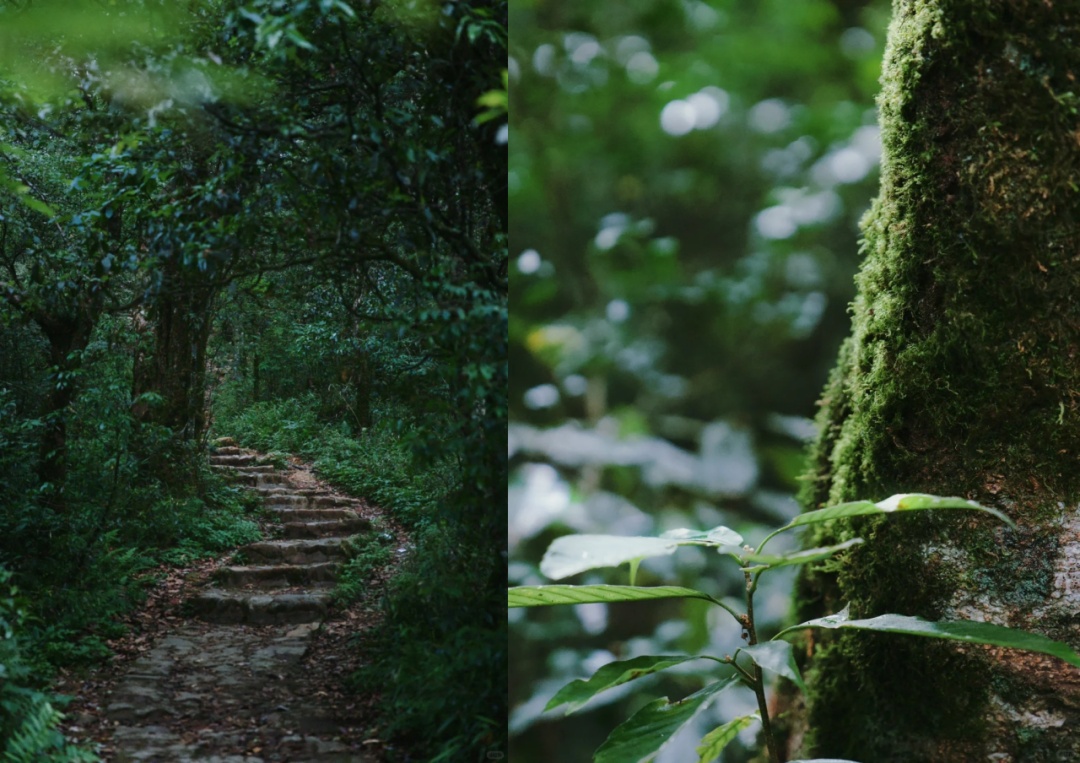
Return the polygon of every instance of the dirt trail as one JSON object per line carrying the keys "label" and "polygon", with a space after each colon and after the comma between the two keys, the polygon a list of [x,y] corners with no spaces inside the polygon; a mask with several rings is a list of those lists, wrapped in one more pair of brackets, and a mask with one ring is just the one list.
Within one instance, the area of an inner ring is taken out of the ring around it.
{"label": "dirt trail", "polygon": [[[281,521],[268,527],[270,538],[241,548],[231,558],[195,567],[162,583],[136,618],[142,626],[118,645],[120,653],[112,667],[86,679],[71,679],[59,689],[77,697],[68,710],[68,735],[98,741],[103,759],[110,763],[205,761],[209,763],[379,763],[387,749],[372,725],[374,697],[358,698],[342,691],[339,680],[356,668],[363,647],[350,639],[374,624],[375,612],[361,608],[340,611],[332,606],[330,594],[352,535],[369,530],[381,511],[326,487],[298,462],[279,470],[254,452],[224,445],[211,458],[212,466],[261,495],[267,508]],[[379,530],[395,536],[397,552],[403,555],[408,543],[401,529],[383,515]]]}

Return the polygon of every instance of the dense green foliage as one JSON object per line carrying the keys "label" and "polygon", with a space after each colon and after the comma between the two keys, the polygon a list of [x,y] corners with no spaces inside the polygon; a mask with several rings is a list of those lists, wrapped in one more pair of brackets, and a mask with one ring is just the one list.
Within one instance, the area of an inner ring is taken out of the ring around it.
{"label": "dense green foliage", "polygon": [[0,569],[0,755],[4,761],[15,763],[31,763],[42,760],[61,761],[96,761],[96,756],[67,745],[63,737],[56,728],[61,716],[53,698],[43,691],[34,670],[24,654],[18,633],[25,620],[25,599],[20,596],[18,588],[10,584],[11,573]]}
{"label": "dense green foliage", "polygon": [[[27,594],[26,617],[7,617],[20,651],[26,686],[42,688],[51,666],[99,660],[120,630],[115,619],[136,604],[149,567],[225,551],[256,536],[251,504],[205,467],[206,438],[226,434],[251,447],[310,458],[325,478],[391,511],[413,534],[405,570],[374,604],[385,613],[374,662],[397,681],[384,709],[387,724],[417,755],[450,759],[505,748],[505,621],[501,596],[505,541],[502,516],[507,373],[505,1],[424,5],[328,2],[204,2],[166,8],[134,1],[110,6],[71,4],[59,22],[46,4],[0,3],[0,474],[0,565]],[[5,733],[51,734],[56,720],[43,694],[6,720]],[[362,553],[342,586],[359,584]]]}

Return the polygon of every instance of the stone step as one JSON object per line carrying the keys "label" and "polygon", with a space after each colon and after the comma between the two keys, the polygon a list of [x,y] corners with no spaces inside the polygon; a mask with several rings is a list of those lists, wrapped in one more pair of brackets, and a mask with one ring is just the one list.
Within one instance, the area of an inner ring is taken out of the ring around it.
{"label": "stone step", "polygon": [[274,471],[271,466],[264,471],[245,473],[240,473],[234,470],[228,476],[233,482],[253,490],[261,495],[265,495],[274,491],[283,492],[290,492],[286,486],[286,475]]}
{"label": "stone step", "polygon": [[269,541],[258,542],[242,547],[240,551],[245,559],[256,564],[264,563],[273,564],[310,564],[342,559],[347,555],[343,546],[345,538],[331,538]]}
{"label": "stone step", "polygon": [[326,509],[331,508],[357,508],[362,505],[359,501],[347,497],[328,495],[304,495],[285,490],[273,492],[260,492],[264,499],[264,503],[268,509],[299,508]]}
{"label": "stone step", "polygon": [[358,518],[357,513],[351,509],[343,508],[325,508],[317,509],[282,507],[268,507],[267,509],[277,515],[280,520],[287,523],[305,521],[353,520]]}
{"label": "stone step", "polygon": [[310,498],[315,496],[328,495],[327,491],[318,489],[306,488],[296,488],[286,487],[279,485],[271,485],[253,489],[265,498],[271,498],[277,495],[281,495],[298,496],[306,498]]}
{"label": "stone step", "polygon": [[225,624],[243,624],[260,625],[306,623],[319,621],[325,617],[330,601],[330,592],[307,593],[255,594],[232,592],[216,589],[208,589],[189,600],[194,613],[204,621]]}
{"label": "stone step", "polygon": [[339,562],[326,562],[317,564],[303,565],[232,566],[220,568],[214,573],[214,577],[222,587],[241,587],[250,585],[262,588],[279,588],[304,585],[326,584],[336,580],[340,566]]}
{"label": "stone step", "polygon": [[241,454],[212,454],[210,457],[211,464],[222,466],[237,466],[254,465],[259,456],[248,454]]}
{"label": "stone step", "polygon": [[254,486],[254,478],[258,475],[252,475],[252,491],[265,498],[277,495],[290,495],[299,494],[301,492],[282,485],[273,485],[257,487]]}
{"label": "stone step", "polygon": [[227,446],[218,446],[211,455],[215,455],[219,456],[226,455],[243,455],[244,453],[242,449],[236,446],[227,445]]}
{"label": "stone step", "polygon": [[320,538],[334,536],[352,535],[370,530],[371,524],[369,520],[357,517],[353,519],[341,519],[307,522],[285,522],[283,537],[290,539],[313,538]]}
{"label": "stone step", "polygon": [[269,509],[278,506],[306,506],[309,500],[309,496],[301,495],[293,491],[288,488],[279,486],[275,488],[256,489],[255,491],[263,498],[265,504]]}
{"label": "stone step", "polygon": [[311,506],[314,508],[338,508],[358,505],[360,502],[356,499],[343,496],[331,495],[318,495],[311,498]]}
{"label": "stone step", "polygon": [[305,509],[325,510],[346,509],[352,511],[359,511],[364,505],[358,500],[350,500],[346,498],[340,498],[332,500],[314,500],[309,496],[297,495],[293,493],[272,493],[262,497],[262,504],[271,511],[282,511],[288,509],[300,510]]}
{"label": "stone step", "polygon": [[256,476],[260,474],[274,473],[275,467],[269,464],[262,465],[235,467],[225,467],[231,469],[233,473],[239,476]]}
{"label": "stone step", "polygon": [[230,466],[227,464],[211,464],[209,467],[218,473],[230,478],[239,479],[246,477],[250,477],[254,478],[257,474],[263,474],[274,471],[273,467],[268,464],[257,466]]}
{"label": "stone step", "polygon": [[247,488],[254,488],[258,481],[259,475],[269,473],[273,471],[273,467],[244,467],[242,472],[240,468],[225,466],[219,466],[211,464],[211,468],[226,480],[232,484]]}

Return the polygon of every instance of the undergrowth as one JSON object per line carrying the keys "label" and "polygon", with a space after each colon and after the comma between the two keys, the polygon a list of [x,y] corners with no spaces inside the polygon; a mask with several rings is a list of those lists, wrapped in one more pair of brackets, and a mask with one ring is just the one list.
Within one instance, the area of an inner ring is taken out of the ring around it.
{"label": "undergrowth", "polygon": [[381,694],[386,735],[402,739],[439,739],[438,747],[426,751],[432,761],[467,760],[475,750],[494,747],[506,723],[502,713],[506,694],[492,678],[507,660],[505,641],[491,638],[499,623],[476,621],[477,593],[469,567],[484,564],[484,559],[460,548],[446,527],[433,524],[420,531],[415,539],[418,552],[410,556],[403,568],[389,583],[383,602],[383,625],[365,645],[371,659],[351,680],[357,691],[372,691]]}
{"label": "undergrowth", "polygon": [[368,599],[375,592],[371,587],[371,581],[375,574],[388,565],[393,558],[395,539],[392,534],[379,528],[377,521],[370,530],[354,537],[350,542],[350,559],[342,566],[333,594],[335,600],[342,603],[350,603]]}
{"label": "undergrowth", "polygon": [[108,657],[107,640],[123,635],[124,629],[116,620],[143,600],[144,587],[152,582],[144,572],[163,563],[181,565],[258,539],[261,533],[238,494],[216,480],[205,496],[155,497],[150,489],[134,492],[132,503],[108,518],[91,503],[62,515],[40,505],[28,504],[0,509],[0,525],[15,528],[4,541],[0,557],[16,575],[17,582],[34,596],[26,629],[29,652],[43,667],[86,664]]}
{"label": "undergrowth", "polygon": [[24,646],[20,631],[26,619],[26,601],[11,583],[11,573],[0,566],[0,759],[8,763],[74,763],[80,761],[98,761],[97,756],[67,743],[59,729],[59,724],[63,717],[57,706],[57,700],[49,694],[40,674],[24,656]]}

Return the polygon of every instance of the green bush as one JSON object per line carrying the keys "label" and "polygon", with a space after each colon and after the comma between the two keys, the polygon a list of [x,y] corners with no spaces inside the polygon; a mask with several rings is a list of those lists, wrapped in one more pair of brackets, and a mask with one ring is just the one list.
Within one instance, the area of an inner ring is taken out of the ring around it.
{"label": "green bush", "polygon": [[324,429],[317,416],[317,401],[314,395],[308,394],[303,397],[255,403],[232,416],[224,417],[215,424],[215,430],[220,433],[226,433],[246,446],[262,451],[281,451],[300,454],[308,450]]}
{"label": "green bush", "polygon": [[99,760],[96,755],[67,743],[58,727],[63,717],[55,705],[55,700],[42,690],[43,682],[23,657],[20,632],[25,620],[25,602],[20,599],[18,589],[11,584],[11,573],[0,566],[0,758],[7,763],[70,763]]}
{"label": "green bush", "polygon": [[346,603],[359,601],[371,593],[370,581],[374,573],[389,563],[393,557],[394,536],[378,527],[377,523],[371,530],[354,538],[350,543],[350,558],[341,569],[334,592],[335,600]]}
{"label": "green bush", "polygon": [[[453,536],[445,527],[432,526],[417,537],[417,546],[403,570],[390,583],[383,600],[385,619],[373,637],[372,660],[352,678],[357,689],[378,691],[382,697],[382,714],[388,735],[411,740],[427,740],[425,749],[416,751],[434,760],[457,760],[474,757],[477,750],[496,748],[505,728],[506,642],[506,618],[493,618],[499,608],[484,601],[475,584],[480,558],[455,547]],[[478,618],[477,613],[488,613],[493,616]]]}
{"label": "green bush", "polygon": [[144,571],[162,562],[177,564],[219,553],[261,537],[258,526],[250,517],[251,504],[246,492],[229,486],[206,469],[200,475],[203,497],[163,495],[161,486],[151,481],[139,487],[129,483],[109,497],[73,494],[64,514],[42,500],[0,505],[0,525],[9,529],[0,542],[0,563],[6,562],[32,590],[30,616],[25,629],[27,653],[43,665],[89,664],[109,655],[105,641],[117,635],[115,620],[141,601],[147,580]]}

